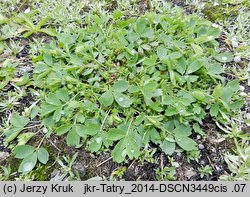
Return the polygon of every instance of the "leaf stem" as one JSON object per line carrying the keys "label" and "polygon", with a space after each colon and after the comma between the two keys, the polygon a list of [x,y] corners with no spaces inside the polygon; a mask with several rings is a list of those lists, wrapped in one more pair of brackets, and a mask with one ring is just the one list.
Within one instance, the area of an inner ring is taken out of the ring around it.
{"label": "leaf stem", "polygon": [[133,118],[132,118],[129,124],[126,134],[127,137],[128,135],[131,127],[132,121],[133,123]]}
{"label": "leaf stem", "polygon": [[109,110],[106,115],[103,121],[102,122],[100,129],[102,131],[105,123],[107,119],[110,112],[110,110]]}

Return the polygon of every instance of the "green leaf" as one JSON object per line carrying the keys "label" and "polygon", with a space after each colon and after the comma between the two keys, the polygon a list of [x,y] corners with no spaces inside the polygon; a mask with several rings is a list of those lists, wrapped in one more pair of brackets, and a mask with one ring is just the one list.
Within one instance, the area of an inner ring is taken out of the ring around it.
{"label": "green leaf", "polygon": [[212,104],[210,108],[210,115],[213,117],[217,117],[217,116],[219,112],[219,107],[217,103],[213,104]]}
{"label": "green leaf", "polygon": [[180,125],[173,130],[174,136],[177,137],[175,136],[182,137],[186,137],[192,134],[192,128],[189,126],[187,126],[182,124]]}
{"label": "green leaf", "polygon": [[54,112],[53,116],[53,120],[55,120],[55,122],[58,122],[61,118],[63,111],[62,113],[62,109],[58,109]]}
{"label": "green leaf", "polygon": [[241,109],[239,108],[243,107],[244,103],[244,100],[238,100],[230,104],[229,105],[230,109],[232,110]]}
{"label": "green leaf", "polygon": [[107,107],[111,105],[112,105],[112,104],[114,100],[114,98],[112,92],[109,90],[107,91],[104,93],[103,93],[99,99],[100,103],[105,107]]}
{"label": "green leaf", "polygon": [[35,152],[33,153],[32,153],[25,157],[21,163],[19,167],[18,172],[24,173],[25,174],[31,171],[35,166],[37,162],[37,153]]}
{"label": "green leaf", "polygon": [[80,142],[80,137],[77,133],[75,129],[71,129],[68,133],[67,135],[67,139],[66,139],[68,147],[69,146],[79,146]]}
{"label": "green leaf", "polygon": [[120,163],[124,161],[127,154],[127,153],[125,149],[126,147],[126,143],[125,139],[123,139],[119,141],[115,146],[113,150],[111,155],[114,161],[118,163]]}
{"label": "green leaf", "polygon": [[186,151],[191,151],[197,149],[196,146],[197,145],[195,141],[188,137],[180,136],[175,136],[176,142],[180,147]]}
{"label": "green leaf", "polygon": [[174,153],[175,149],[175,143],[174,142],[170,142],[166,140],[164,140],[160,147],[165,154],[168,155],[172,155]]}
{"label": "green leaf", "polygon": [[30,115],[31,120],[35,118],[38,114],[40,110],[40,108],[39,107],[35,105],[36,106],[32,107]]}
{"label": "green leaf", "polygon": [[114,10],[113,14],[112,12],[112,16],[113,16],[115,20],[119,19],[124,15],[122,11],[118,10]]}
{"label": "green leaf", "polygon": [[199,90],[195,90],[194,92],[193,90],[192,96],[198,100],[200,101],[204,101],[206,97],[206,96],[204,92]]}
{"label": "green leaf", "polygon": [[37,152],[37,156],[39,161],[43,164],[46,164],[47,163],[49,159],[49,155],[48,151],[44,148],[39,148]]}
{"label": "green leaf", "polygon": [[35,135],[37,134],[32,132],[26,132],[28,133],[23,133],[19,135],[18,136],[18,146],[23,145],[24,145]]}
{"label": "green leaf", "polygon": [[58,99],[59,99],[64,102],[65,102],[69,101],[70,97],[69,99],[69,95],[67,91],[68,90],[62,89],[60,89],[55,92],[55,93]]}
{"label": "green leaf", "polygon": [[202,55],[203,54],[203,50],[202,47],[198,46],[200,45],[192,44],[191,42],[191,47],[192,47],[196,54],[197,55]]}
{"label": "green leaf", "polygon": [[214,96],[216,98],[221,98],[223,95],[224,91],[222,86],[220,85],[222,84],[218,84],[214,89],[213,94],[212,92],[212,96]]}
{"label": "green leaf", "polygon": [[102,145],[102,138],[101,136],[97,136],[93,138],[92,138],[88,147],[88,148],[92,153],[94,152],[98,152],[100,149]]}
{"label": "green leaf", "polygon": [[46,53],[43,55],[44,62],[48,65],[51,66],[53,65],[53,60],[50,54]]}
{"label": "green leaf", "polygon": [[39,30],[39,31],[44,33],[48,35],[53,37],[57,36],[57,33],[55,29],[49,28],[43,28]]}
{"label": "green leaf", "polygon": [[198,123],[195,123],[193,126],[194,131],[202,136],[206,135],[205,134],[204,132],[200,127]]}
{"label": "green leaf", "polygon": [[123,94],[118,92],[114,92],[114,96],[117,103],[122,107],[127,108],[131,106],[132,102],[127,96]]}
{"label": "green leaf", "polygon": [[136,21],[135,26],[134,28],[137,33],[140,34],[144,33],[147,27],[147,22],[144,18],[140,18]]}
{"label": "green leaf", "polygon": [[87,135],[85,131],[85,126],[80,124],[76,124],[78,125],[75,125],[76,131],[78,135],[85,138],[86,136],[87,138]]}
{"label": "green leaf", "polygon": [[5,143],[7,144],[16,138],[23,129],[24,128],[20,128],[12,127],[10,128],[5,131],[4,130],[5,139]]}
{"label": "green leaf", "polygon": [[173,98],[169,95],[163,95],[162,98],[162,104],[165,105],[171,105],[173,102]]}
{"label": "green leaf", "polygon": [[220,74],[224,72],[224,70],[220,63],[215,63],[213,64],[209,64],[205,65],[206,69],[207,69],[208,73],[216,75]]}
{"label": "green leaf", "polygon": [[171,60],[175,60],[181,58],[182,56],[183,55],[179,52],[172,52],[174,53],[169,53],[171,54],[167,55],[167,58]]}
{"label": "green leaf", "polygon": [[125,137],[126,135],[126,131],[119,129],[113,128],[109,130],[107,134],[107,138],[110,140],[115,141],[119,140]]}
{"label": "green leaf", "polygon": [[162,45],[161,45],[157,47],[157,55],[160,60],[163,60],[167,58],[167,56],[168,50],[166,49],[167,48]]}
{"label": "green leaf", "polygon": [[33,146],[27,145],[22,145],[15,147],[14,152],[16,158],[22,159],[26,157],[35,151],[35,148]]}
{"label": "green leaf", "polygon": [[233,95],[235,93],[240,90],[240,87],[239,80],[232,80],[222,89],[224,89],[224,93],[222,97],[222,100],[227,103],[229,103],[230,102]]}
{"label": "green leaf", "polygon": [[142,93],[144,97],[144,102],[145,100],[146,105],[151,105],[152,101],[151,99],[154,97],[158,97],[162,95],[162,91],[161,89],[157,89],[158,85],[158,83],[154,81],[150,81],[141,88]]}
{"label": "green leaf", "polygon": [[86,118],[85,117],[83,114],[77,114],[76,117],[77,122],[82,123],[84,123]]}
{"label": "green leaf", "polygon": [[59,136],[64,134],[68,132],[72,127],[72,125],[70,124],[65,124],[67,125],[63,125],[59,127],[55,130],[56,134],[59,135]]}
{"label": "green leaf", "polygon": [[149,66],[154,66],[155,65],[157,60],[157,56],[155,54],[153,55],[149,56],[151,57],[146,57],[143,62],[144,65]]}
{"label": "green leaf", "polygon": [[138,142],[136,142],[136,139],[131,136],[129,136],[125,139],[127,139],[126,142],[126,148],[127,154],[131,160],[132,159],[134,158],[137,159],[140,155],[140,148]]}
{"label": "green leaf", "polygon": [[11,117],[10,122],[12,125],[13,126],[17,128],[22,128],[28,124],[29,123],[29,119],[23,116],[21,116],[18,114],[14,112]]}
{"label": "green leaf", "polygon": [[100,133],[100,125],[93,123],[88,123],[85,127],[84,125],[84,130],[81,132],[83,136],[86,135],[92,135],[90,136],[96,135],[99,131]]}
{"label": "green leaf", "polygon": [[50,93],[45,100],[46,100],[47,103],[55,106],[60,106],[63,104],[61,102],[56,95],[57,94],[51,93]]}
{"label": "green leaf", "polygon": [[177,109],[175,107],[171,106],[169,106],[165,111],[165,115],[168,116],[172,116],[179,113]]}
{"label": "green leaf", "polygon": [[115,82],[112,88],[114,92],[115,91],[118,92],[122,92],[126,91],[129,87],[129,83],[125,80],[120,80],[116,82]]}
{"label": "green leaf", "polygon": [[233,53],[229,52],[223,52],[225,53],[221,53],[213,57],[218,61],[224,63],[231,62],[232,61],[234,57],[233,58]]}
{"label": "green leaf", "polygon": [[40,112],[40,116],[42,117],[50,114],[59,108],[58,107],[58,106],[53,105],[46,103],[42,103],[41,105]]}
{"label": "green leaf", "polygon": [[198,70],[202,67],[202,63],[200,61],[196,60],[194,61],[189,65],[188,65],[187,69],[186,73],[187,71],[187,74],[190,74]]}

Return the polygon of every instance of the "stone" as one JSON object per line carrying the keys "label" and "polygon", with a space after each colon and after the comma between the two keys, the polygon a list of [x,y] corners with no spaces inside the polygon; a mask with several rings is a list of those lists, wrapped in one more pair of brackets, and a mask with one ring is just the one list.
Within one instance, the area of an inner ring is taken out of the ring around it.
{"label": "stone", "polygon": [[0,152],[0,160],[5,159],[8,157],[9,157],[9,153],[7,152]]}
{"label": "stone", "polygon": [[204,149],[205,148],[203,144],[199,144],[198,147],[200,150]]}

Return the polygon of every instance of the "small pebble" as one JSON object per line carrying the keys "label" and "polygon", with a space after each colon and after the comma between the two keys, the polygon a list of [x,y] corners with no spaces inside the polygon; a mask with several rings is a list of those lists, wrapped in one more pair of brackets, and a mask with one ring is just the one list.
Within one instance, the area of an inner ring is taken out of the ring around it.
{"label": "small pebble", "polygon": [[240,96],[245,97],[248,95],[244,92],[242,92],[241,91]]}
{"label": "small pebble", "polygon": [[232,47],[237,48],[239,45],[237,41],[233,40],[232,41],[231,43]]}
{"label": "small pebble", "polygon": [[174,162],[171,164],[177,168],[180,167],[180,164],[177,162]]}
{"label": "small pebble", "polygon": [[26,14],[30,12],[30,8],[27,8],[24,12],[25,14],[26,12]]}
{"label": "small pebble", "polygon": [[205,165],[205,161],[203,160],[201,160],[200,163],[201,165]]}
{"label": "small pebble", "polygon": [[199,135],[198,134],[196,138],[197,140],[201,139],[201,136]]}
{"label": "small pebble", "polygon": [[199,144],[198,147],[200,150],[204,149],[205,148],[203,144]]}
{"label": "small pebble", "polygon": [[217,152],[215,148],[213,146],[211,149],[212,152],[216,153]]}
{"label": "small pebble", "polygon": [[9,157],[9,153],[7,152],[0,152],[0,159],[7,159],[5,158]]}
{"label": "small pebble", "polygon": [[240,88],[240,89],[243,93],[245,89],[245,87],[241,85]]}
{"label": "small pebble", "polygon": [[235,56],[234,58],[234,62],[238,63],[241,62],[241,58],[239,56]]}
{"label": "small pebble", "polygon": [[48,133],[48,129],[44,127],[42,131],[44,132],[42,133]]}
{"label": "small pebble", "polygon": [[181,157],[182,155],[183,154],[179,152],[178,151],[177,156]]}

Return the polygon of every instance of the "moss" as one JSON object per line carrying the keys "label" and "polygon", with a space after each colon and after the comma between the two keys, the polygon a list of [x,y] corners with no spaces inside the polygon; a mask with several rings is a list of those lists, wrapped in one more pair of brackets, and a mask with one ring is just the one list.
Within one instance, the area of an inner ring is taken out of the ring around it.
{"label": "moss", "polygon": [[207,5],[203,10],[202,12],[206,18],[212,22],[224,21],[225,19],[229,17],[238,15],[238,12],[240,8],[242,8],[243,5],[225,5],[221,4],[217,6],[215,6],[211,4],[207,4]]}

